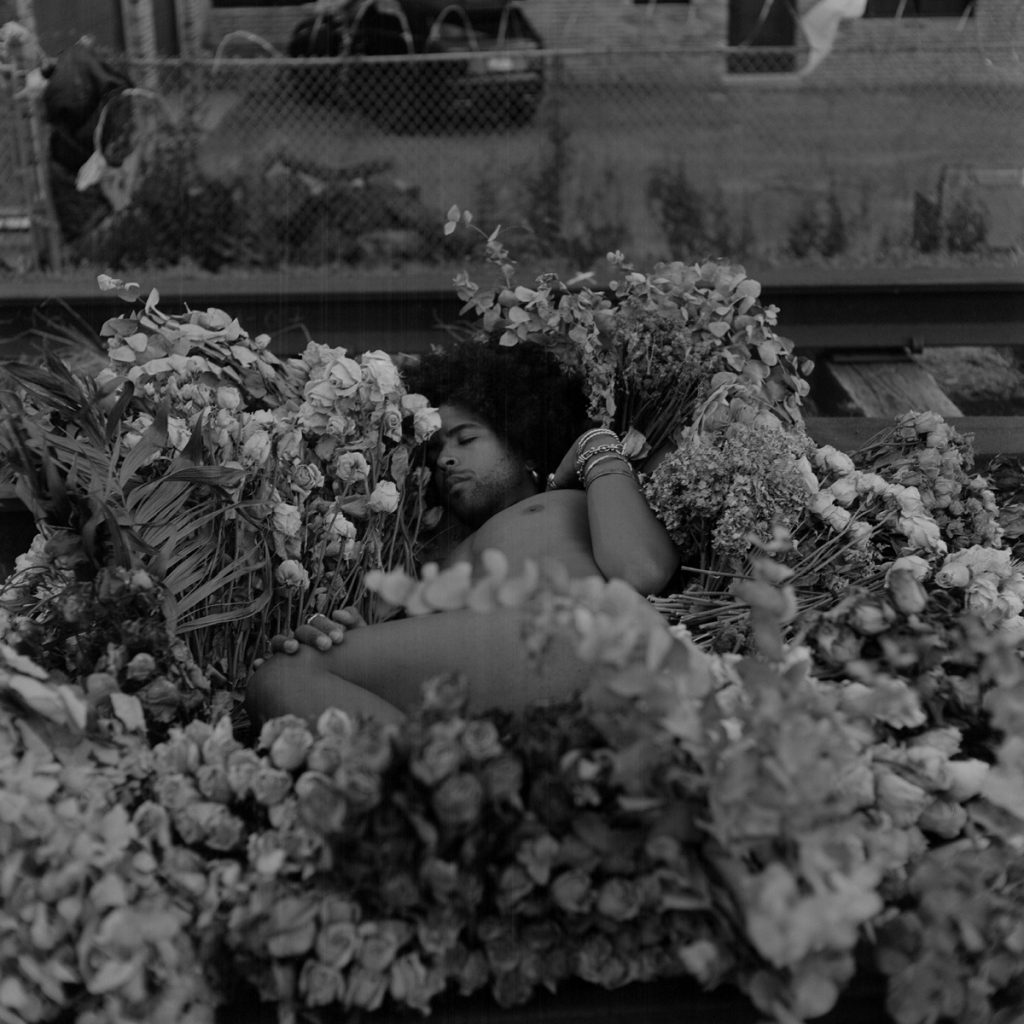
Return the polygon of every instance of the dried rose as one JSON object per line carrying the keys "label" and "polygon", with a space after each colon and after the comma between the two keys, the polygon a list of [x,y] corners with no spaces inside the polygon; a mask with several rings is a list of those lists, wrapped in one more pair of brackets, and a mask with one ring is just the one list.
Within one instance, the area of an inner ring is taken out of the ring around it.
{"label": "dried rose", "polygon": [[226,769],[219,764],[203,764],[196,770],[196,782],[201,794],[209,800],[223,804],[230,802],[235,793]]}
{"label": "dried rose", "polygon": [[317,907],[315,901],[303,897],[284,894],[277,896],[271,904],[267,926],[269,934],[266,940],[266,949],[270,956],[280,959],[302,955],[310,951],[313,946],[317,931],[316,919]]}
{"label": "dried rose", "polygon": [[352,961],[360,947],[361,941],[356,923],[352,921],[336,920],[321,925],[317,933],[314,946],[317,957],[325,964],[337,970],[342,970]]}
{"label": "dried rose", "polygon": [[269,750],[270,761],[276,767],[286,771],[293,771],[303,765],[307,755],[314,742],[314,738],[306,723],[289,725],[280,731],[271,744]]}
{"label": "dried rose", "polygon": [[503,754],[488,761],[481,767],[480,774],[488,799],[495,804],[509,804],[515,807],[522,807],[522,790],[524,775],[522,761],[512,754]]}
{"label": "dried rose", "polygon": [[298,986],[304,1005],[311,1007],[329,1006],[342,998],[345,987],[344,979],[340,972],[314,959],[307,959],[299,973]]}
{"label": "dried rose", "polygon": [[498,756],[503,750],[499,734],[494,722],[488,719],[475,719],[467,722],[461,734],[460,739],[463,747],[470,758],[476,761],[484,761]]}
{"label": "dried rose", "polygon": [[269,807],[279,804],[288,796],[292,789],[292,778],[290,774],[283,770],[271,767],[268,763],[263,763],[251,777],[250,785],[254,798],[263,805]]}
{"label": "dried rose", "polygon": [[306,771],[299,776],[294,785],[295,793],[298,801],[299,817],[309,827],[328,835],[340,832],[343,828],[347,817],[348,807],[346,799],[330,777],[313,771]]}
{"label": "dried rose", "polygon": [[407,922],[396,919],[385,919],[365,922],[359,926],[361,944],[357,954],[357,960],[360,965],[374,972],[386,970],[394,960],[402,946],[412,937],[413,929]]}
{"label": "dried rose", "polygon": [[382,1004],[388,988],[388,979],[387,975],[369,970],[357,965],[349,973],[344,997],[345,1005],[373,1011],[378,1009]]}
{"label": "dried rose", "polygon": [[308,589],[310,585],[309,573],[301,563],[295,559],[285,559],[277,567],[275,571],[275,581],[286,590],[304,591]]}
{"label": "dried rose", "polygon": [[232,752],[227,757],[225,769],[228,781],[237,799],[245,798],[251,791],[252,779],[265,763],[252,749],[243,748]]}
{"label": "dried rose", "polygon": [[613,877],[606,880],[598,890],[596,906],[597,912],[615,921],[625,921],[634,919],[640,913],[642,892],[634,880],[626,877]]}
{"label": "dried rose", "polygon": [[398,508],[400,497],[396,484],[390,481],[380,481],[369,496],[368,507],[371,512],[386,514],[394,513]]}
{"label": "dried rose", "polygon": [[179,773],[159,776],[155,782],[154,793],[160,804],[172,812],[180,810],[189,804],[200,799],[200,794],[189,777]]}
{"label": "dried rose", "polygon": [[442,826],[452,829],[466,828],[476,823],[480,816],[483,803],[484,791],[481,782],[474,774],[460,773],[447,777],[434,792],[431,803],[436,816]]}
{"label": "dried rose", "polygon": [[887,588],[894,603],[899,610],[907,614],[918,614],[926,608],[928,601],[928,595],[924,586],[915,576],[912,570],[906,569],[899,569],[889,571],[887,578]]}
{"label": "dried rose", "polygon": [[410,952],[398,958],[392,966],[389,978],[389,992],[393,999],[425,1014],[429,1013],[431,1000],[445,989],[447,980],[443,972],[436,968],[426,968],[417,952]]}
{"label": "dried rose", "polygon": [[157,664],[153,655],[145,652],[140,652],[134,656],[125,667],[126,679],[134,681],[143,681],[151,677],[157,671]]}
{"label": "dried rose", "polygon": [[551,882],[550,891],[552,900],[559,909],[569,913],[581,914],[589,911],[593,905],[595,898],[590,875],[581,869],[569,869],[556,876]]}
{"label": "dried rose", "polygon": [[410,759],[409,768],[412,775],[426,785],[433,786],[458,770],[462,762],[464,750],[458,742],[444,735],[435,735]]}

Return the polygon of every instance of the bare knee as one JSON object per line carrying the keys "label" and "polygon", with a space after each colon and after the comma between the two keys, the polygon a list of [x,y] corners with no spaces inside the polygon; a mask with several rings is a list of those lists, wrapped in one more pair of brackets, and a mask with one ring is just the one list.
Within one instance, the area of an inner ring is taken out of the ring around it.
{"label": "bare knee", "polygon": [[338,675],[325,654],[308,647],[303,647],[295,654],[280,654],[273,656],[256,669],[247,681],[246,705],[250,718],[257,726],[271,718],[295,714],[315,724],[321,713],[329,707],[339,708],[355,716],[366,716],[389,722],[399,722],[405,717],[393,704]]}
{"label": "bare knee", "polygon": [[286,694],[289,687],[289,680],[293,678],[297,667],[287,664],[293,658],[298,659],[303,656],[301,651],[293,655],[276,654],[265,661],[246,680],[246,707],[251,720],[257,724],[286,713]]}

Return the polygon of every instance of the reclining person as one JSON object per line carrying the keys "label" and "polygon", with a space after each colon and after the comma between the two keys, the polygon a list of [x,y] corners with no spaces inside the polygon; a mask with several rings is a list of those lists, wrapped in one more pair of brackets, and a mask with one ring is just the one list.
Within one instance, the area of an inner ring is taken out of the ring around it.
{"label": "reclining person", "polygon": [[[510,574],[519,575],[526,561],[559,561],[573,579],[594,576],[623,579],[643,595],[661,592],[679,565],[675,546],[650,509],[611,430],[583,430],[585,401],[579,382],[568,377],[548,351],[529,343],[509,348],[464,341],[443,352],[425,357],[415,376],[414,386],[439,407],[442,425],[429,443],[434,483],[463,535],[457,544],[433,557],[443,568],[465,561],[476,567],[484,550],[497,549],[508,558]],[[290,713],[313,719],[329,706],[394,722],[418,699],[422,682],[440,673],[461,672],[469,682],[471,710],[479,711],[498,706],[514,710],[545,699],[565,699],[585,684],[587,668],[576,659],[567,640],[553,642],[541,658],[532,661],[521,640],[525,616],[519,609],[502,609],[484,614],[463,610],[391,620],[342,632],[326,616],[296,631],[296,637],[274,645],[278,652],[258,667],[248,682],[249,709],[255,721]]]}

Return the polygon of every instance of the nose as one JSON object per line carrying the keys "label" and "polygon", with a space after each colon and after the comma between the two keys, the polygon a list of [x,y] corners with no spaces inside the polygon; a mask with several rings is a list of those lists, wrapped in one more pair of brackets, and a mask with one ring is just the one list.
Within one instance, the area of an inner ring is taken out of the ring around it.
{"label": "nose", "polygon": [[453,451],[446,447],[441,452],[437,461],[437,466],[441,469],[446,471],[452,469],[456,464],[456,458]]}

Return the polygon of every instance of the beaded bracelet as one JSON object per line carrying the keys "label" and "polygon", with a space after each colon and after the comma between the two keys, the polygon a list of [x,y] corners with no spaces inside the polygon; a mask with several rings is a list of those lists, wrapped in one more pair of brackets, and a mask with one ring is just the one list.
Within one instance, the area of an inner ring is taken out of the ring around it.
{"label": "beaded bracelet", "polygon": [[[585,490],[595,481],[603,476],[614,475],[625,475],[635,480],[635,475],[627,459],[621,453],[601,455],[588,466],[581,480]],[[614,466],[609,466],[602,470],[596,468],[602,462],[613,462]]]}
{"label": "beaded bracelet", "polygon": [[585,432],[579,439],[577,443],[578,450],[582,450],[585,444],[596,436],[605,435],[611,435],[617,441],[619,440],[618,436],[611,428],[605,427],[598,427]]}

